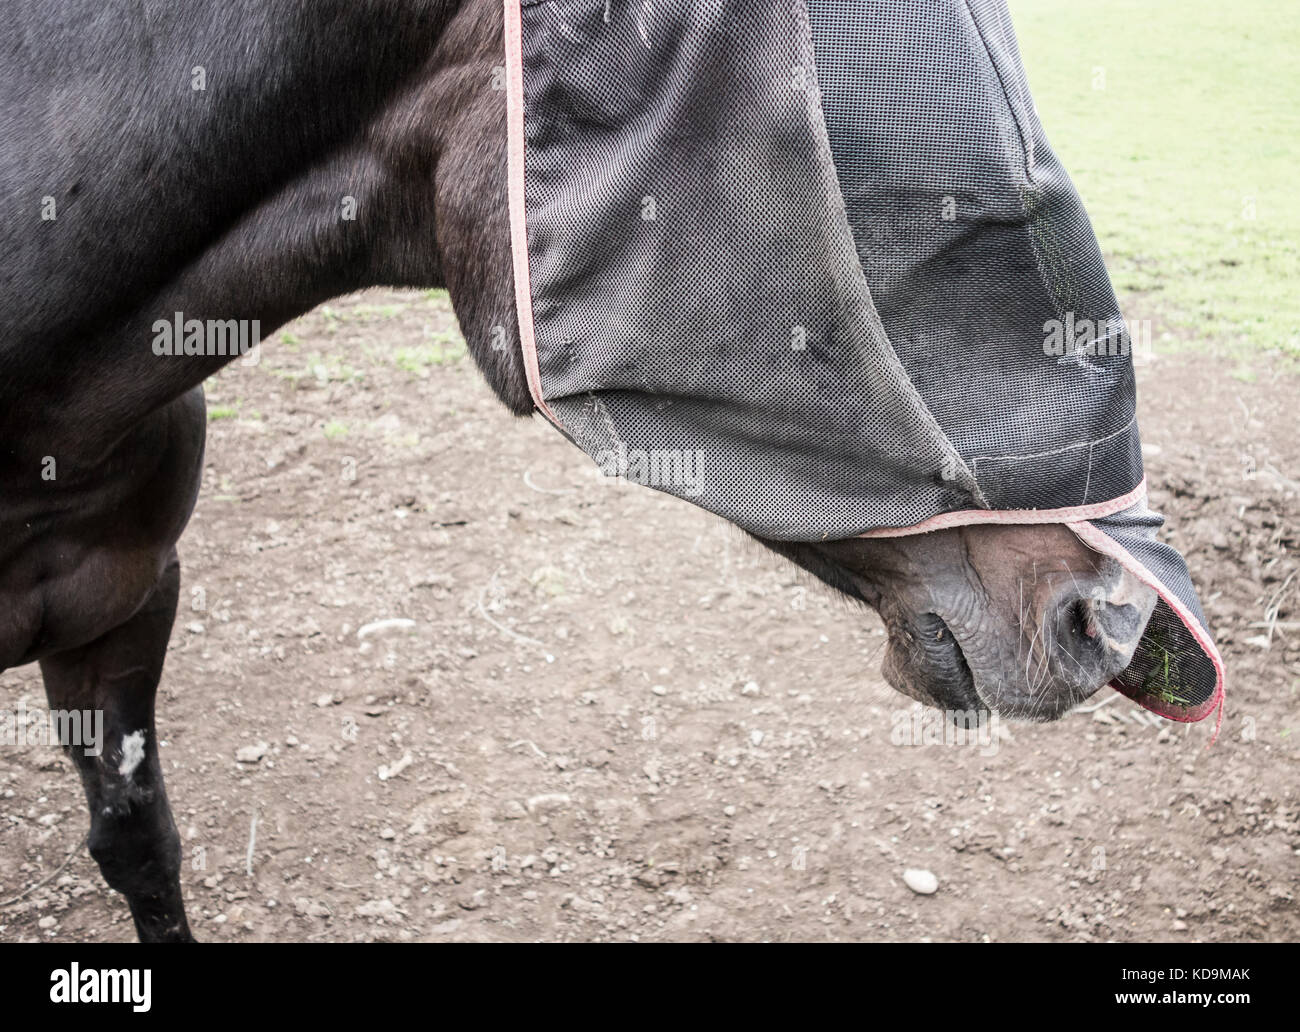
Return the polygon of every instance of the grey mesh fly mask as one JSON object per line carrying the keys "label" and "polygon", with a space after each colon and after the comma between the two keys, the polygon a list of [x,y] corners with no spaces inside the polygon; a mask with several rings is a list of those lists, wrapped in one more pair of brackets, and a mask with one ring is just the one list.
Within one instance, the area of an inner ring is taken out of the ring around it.
{"label": "grey mesh fly mask", "polygon": [[764,537],[803,541],[913,533],[971,523],[1060,523],[1155,589],[1160,598],[1131,665],[1113,686],[1173,720],[1200,720],[1222,702],[1223,670],[1182,558],[1155,536],[1163,520],[1147,509],[1135,405],[1132,345],[1081,200],[1048,144],[1034,109],[1003,0],[654,0],[505,0],[512,226],[522,349],[535,402],[548,418],[608,472],[678,494]]}

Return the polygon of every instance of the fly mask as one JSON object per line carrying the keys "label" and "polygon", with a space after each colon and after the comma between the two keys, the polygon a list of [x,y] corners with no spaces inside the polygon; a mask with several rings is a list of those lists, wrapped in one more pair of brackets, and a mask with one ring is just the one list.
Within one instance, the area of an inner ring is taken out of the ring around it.
{"label": "fly mask", "polygon": [[1199,721],[1222,703],[1224,672],[1181,555],[1156,538],[1163,519],[1148,509],[1136,417],[1132,338],[1122,318],[1090,222],[1035,113],[1004,0],[505,0],[512,231],[521,345],[537,408],[607,471],[682,496],[762,537],[803,541],[904,534],[975,523],[1061,523],[1155,590],[1159,598],[1130,666],[1112,685],[1153,711],[1177,720]]}

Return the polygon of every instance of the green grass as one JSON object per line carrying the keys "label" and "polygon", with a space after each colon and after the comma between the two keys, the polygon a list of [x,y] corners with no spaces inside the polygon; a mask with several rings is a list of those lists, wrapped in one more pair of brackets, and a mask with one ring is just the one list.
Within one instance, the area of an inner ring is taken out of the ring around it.
{"label": "green grass", "polygon": [[397,367],[413,375],[427,375],[427,367],[458,364],[467,354],[467,346],[457,330],[449,329],[437,332],[426,331],[427,340],[417,345],[398,348],[393,352],[393,361]]}
{"label": "green grass", "polygon": [[323,385],[333,382],[350,382],[364,380],[365,372],[342,362],[337,355],[322,355],[318,352],[311,352],[306,359],[305,365],[301,367],[280,366],[268,367],[272,375],[295,383],[305,378],[314,378],[318,384]]}
{"label": "green grass", "polygon": [[[1009,0],[1037,109],[1052,143],[1081,192],[1129,317],[1155,314],[1188,337],[1243,353],[1276,350],[1300,359],[1300,207],[1294,192],[1300,169],[1300,4],[1287,0]],[[1105,80],[1093,87],[1098,68]]]}
{"label": "green grass", "polygon": [[337,313],[357,321],[388,320],[397,318],[407,311],[409,304],[403,303],[372,304],[366,303],[359,303],[354,305],[344,313]]}
{"label": "green grass", "polygon": [[1191,700],[1185,696],[1183,687],[1184,677],[1179,669],[1178,655],[1170,651],[1163,639],[1162,631],[1157,627],[1143,640],[1144,661],[1149,665],[1141,690],[1168,705],[1191,706]]}

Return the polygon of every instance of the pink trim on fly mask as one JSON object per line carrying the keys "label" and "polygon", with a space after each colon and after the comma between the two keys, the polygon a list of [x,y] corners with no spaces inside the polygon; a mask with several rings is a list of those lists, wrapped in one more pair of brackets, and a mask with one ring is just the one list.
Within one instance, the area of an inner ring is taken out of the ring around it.
{"label": "pink trim on fly mask", "polygon": [[964,510],[938,515],[913,526],[900,528],[877,528],[857,535],[862,538],[893,538],[970,525],[1003,524],[1016,525],[1055,524],[1072,524],[1078,521],[1102,518],[1128,509],[1143,499],[1148,492],[1145,478],[1131,492],[1112,500],[1090,505],[1054,509]]}
{"label": "pink trim on fly mask", "polygon": [[539,410],[563,432],[563,426],[542,397],[531,293],[525,198],[526,148],[522,44],[522,13],[519,0],[504,0],[504,46],[506,62],[509,206],[518,327],[523,361],[530,394]]}

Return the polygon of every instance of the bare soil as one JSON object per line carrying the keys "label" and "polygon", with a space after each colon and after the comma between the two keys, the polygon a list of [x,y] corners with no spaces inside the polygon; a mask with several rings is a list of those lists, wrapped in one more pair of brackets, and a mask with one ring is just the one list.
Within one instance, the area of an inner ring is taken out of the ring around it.
{"label": "bare soil", "polygon": [[[493,398],[465,354],[444,296],[372,291],[319,309],[275,336],[257,366],[234,365],[209,384],[212,413],[204,494],[181,546],[185,585],[160,700],[164,769],[186,855],[185,892],[195,934],[209,940],[1297,940],[1300,831],[1300,542],[1296,380],[1190,353],[1141,367],[1143,426],[1154,499],[1189,561],[1230,669],[1228,702],[1220,740],[1207,749],[1214,721],[1186,727],[1148,716],[1120,697],[1051,725],[1009,725],[985,747],[893,744],[892,731],[911,709],[879,676],[883,631],[875,615],[841,602],[710,514],[649,490],[602,480],[590,462],[546,425],[512,420]],[[56,749],[0,747],[0,901],[0,940],[124,941],[135,938],[129,915],[80,846],[88,824],[78,780]],[[0,674],[0,707],[44,706],[39,672],[34,665]],[[901,880],[908,867],[933,871],[939,892],[917,896]],[[378,620],[411,622],[357,634]]]}

